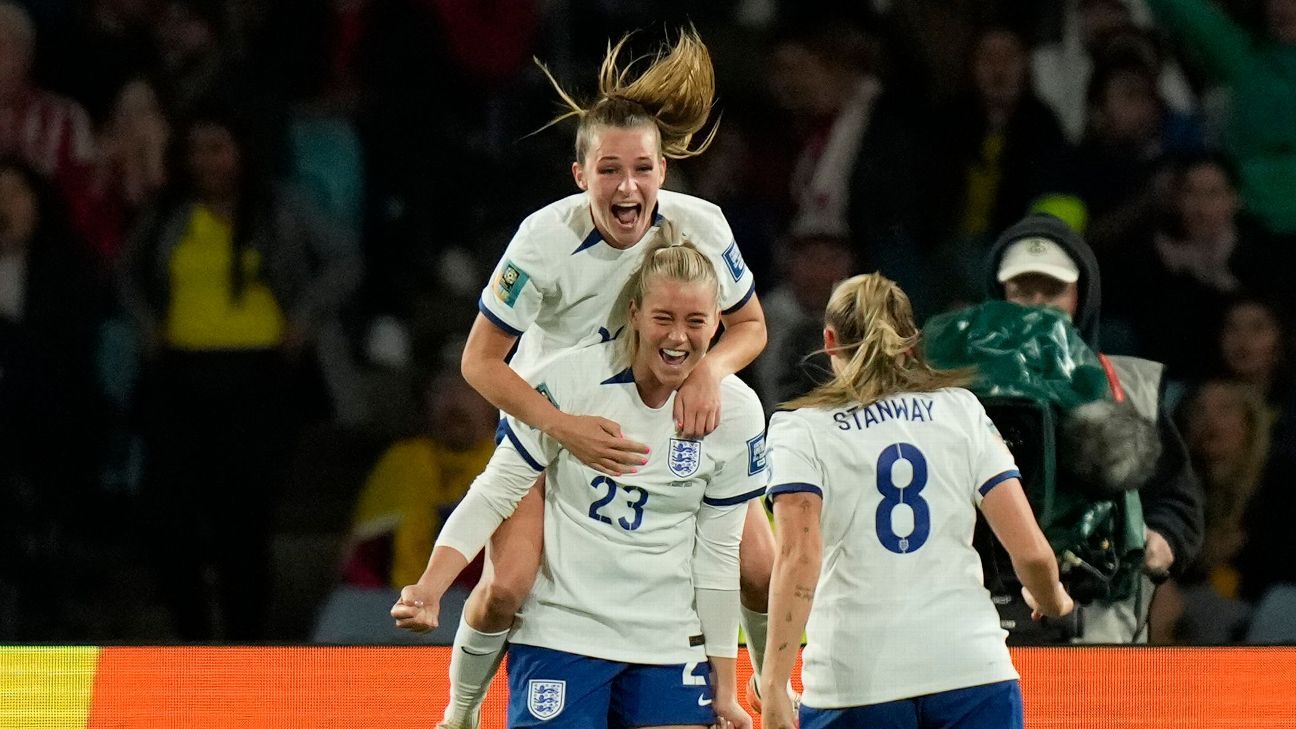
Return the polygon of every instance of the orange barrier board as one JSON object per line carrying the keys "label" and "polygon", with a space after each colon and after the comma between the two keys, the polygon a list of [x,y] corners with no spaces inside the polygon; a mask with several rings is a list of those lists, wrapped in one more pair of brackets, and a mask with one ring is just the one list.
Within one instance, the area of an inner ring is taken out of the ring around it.
{"label": "orange barrier board", "polygon": [[[391,729],[431,729],[446,697],[447,647],[0,647],[0,727],[43,729],[234,729]],[[1022,676],[1028,727],[1043,729],[1165,727],[1296,727],[1296,648],[1241,648],[1187,649],[1074,647],[1013,649],[1013,658]],[[507,691],[499,680],[488,697],[482,729],[503,728]]]}

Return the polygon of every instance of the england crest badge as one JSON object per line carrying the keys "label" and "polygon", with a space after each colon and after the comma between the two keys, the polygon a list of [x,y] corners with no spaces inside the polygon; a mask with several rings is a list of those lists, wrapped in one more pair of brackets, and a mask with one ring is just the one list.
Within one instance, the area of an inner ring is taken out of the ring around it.
{"label": "england crest badge", "polygon": [[548,720],[561,713],[565,704],[565,680],[537,680],[533,679],[528,682],[528,711],[536,718],[540,720]]}
{"label": "england crest badge", "polygon": [[701,458],[701,442],[696,440],[686,440],[671,438],[669,442],[668,463],[671,473],[678,477],[683,478],[693,475],[699,469]]}

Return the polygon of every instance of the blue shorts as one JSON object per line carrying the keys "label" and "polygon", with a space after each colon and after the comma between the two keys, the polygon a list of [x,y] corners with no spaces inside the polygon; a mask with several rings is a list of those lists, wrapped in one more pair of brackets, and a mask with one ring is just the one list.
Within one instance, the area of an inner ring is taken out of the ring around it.
{"label": "blue shorts", "polygon": [[802,705],[799,716],[801,729],[925,729],[929,727],[945,729],[1022,729],[1024,725],[1023,705],[1019,682],[1011,680],[883,703],[842,709],[814,709]]}
{"label": "blue shorts", "polygon": [[616,662],[582,656],[535,646],[510,644],[507,673],[509,692],[508,725],[511,729],[525,727],[592,729],[673,725],[710,725],[716,720],[711,707],[710,670],[709,662],[667,665],[647,665]]}

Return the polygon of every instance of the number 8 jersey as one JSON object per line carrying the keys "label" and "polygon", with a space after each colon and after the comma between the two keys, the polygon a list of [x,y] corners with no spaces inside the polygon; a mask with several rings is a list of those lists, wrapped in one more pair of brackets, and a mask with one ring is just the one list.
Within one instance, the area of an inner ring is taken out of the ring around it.
{"label": "number 8 jersey", "polygon": [[769,498],[794,491],[822,495],[823,560],[807,631],[808,641],[803,657],[804,705],[819,708],[862,706],[1016,678],[996,611],[984,586],[980,559],[972,544],[977,505],[987,492],[1008,478],[1019,477],[1013,458],[976,397],[964,389],[948,388],[933,392],[893,395],[866,406],[835,409],[808,408],[774,413],[769,430]]}

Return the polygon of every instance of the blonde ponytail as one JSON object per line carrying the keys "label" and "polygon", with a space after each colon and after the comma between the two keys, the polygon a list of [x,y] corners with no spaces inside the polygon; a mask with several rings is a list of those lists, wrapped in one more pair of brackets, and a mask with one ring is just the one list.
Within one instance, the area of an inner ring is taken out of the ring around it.
{"label": "blonde ponytail", "polygon": [[920,351],[921,333],[915,324],[909,299],[896,283],[878,274],[863,274],[848,279],[835,287],[825,312],[825,324],[836,332],[837,348],[829,354],[845,358],[845,363],[832,379],[803,396],[781,405],[785,410],[808,407],[833,408],[857,404],[866,405],[891,395],[906,392],[925,392],[947,387],[965,386],[972,381],[972,370],[937,370],[929,365]]}
{"label": "blonde ponytail", "polygon": [[694,29],[681,30],[678,40],[669,50],[659,49],[643,72],[632,76],[632,70],[641,59],[633,60],[623,68],[618,65],[618,58],[630,36],[624,36],[614,45],[609,44],[599,72],[599,98],[586,108],[570,96],[542,63],[536,61],[568,110],[549,122],[548,126],[573,116],[579,119],[576,141],[576,160],[583,165],[595,130],[601,127],[628,128],[651,125],[658,131],[662,156],[677,159],[699,155],[710,145],[718,129],[714,125],[700,144],[690,147],[693,136],[702,129],[710,113],[715,93],[714,71],[708,50]]}

